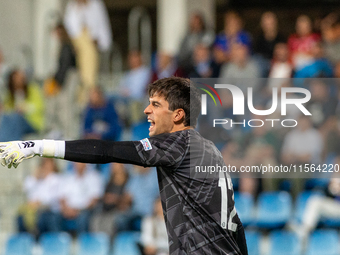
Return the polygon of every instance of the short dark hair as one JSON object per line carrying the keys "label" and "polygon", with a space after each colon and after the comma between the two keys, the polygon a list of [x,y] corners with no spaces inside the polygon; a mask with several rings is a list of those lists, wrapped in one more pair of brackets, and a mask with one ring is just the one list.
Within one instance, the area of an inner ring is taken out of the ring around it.
{"label": "short dark hair", "polygon": [[172,77],[168,78],[164,78],[156,81],[149,85],[148,89],[148,93],[149,97],[153,97],[155,95],[159,96],[163,96],[169,104],[169,110],[173,111],[177,109],[183,109],[185,113],[184,125],[189,126],[196,127],[197,121],[200,111],[201,102],[200,95],[196,87],[191,83],[189,79],[178,77]]}

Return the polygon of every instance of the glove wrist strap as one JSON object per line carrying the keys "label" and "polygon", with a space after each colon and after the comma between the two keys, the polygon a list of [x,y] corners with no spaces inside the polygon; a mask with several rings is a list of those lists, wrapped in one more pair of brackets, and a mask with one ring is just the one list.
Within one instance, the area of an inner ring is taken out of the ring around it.
{"label": "glove wrist strap", "polygon": [[43,143],[42,150],[40,154],[40,156],[47,157],[61,158],[63,159],[65,155],[65,141],[46,140],[44,138]]}

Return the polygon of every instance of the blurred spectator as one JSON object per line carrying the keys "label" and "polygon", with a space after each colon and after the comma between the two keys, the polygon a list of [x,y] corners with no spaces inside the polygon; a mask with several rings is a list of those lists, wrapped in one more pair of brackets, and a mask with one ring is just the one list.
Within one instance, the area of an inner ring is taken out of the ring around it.
{"label": "blurred spectator", "polygon": [[339,61],[340,61],[340,18],[338,14],[335,13],[331,13],[325,17],[321,22],[321,33],[323,41],[323,46],[325,50],[325,54],[326,58],[334,64]]}
{"label": "blurred spectator", "polygon": [[212,49],[212,54],[211,71],[212,71],[211,78],[218,78],[220,75],[220,71],[222,66],[225,62],[225,54],[223,48],[217,45],[214,45]]}
{"label": "blurred spectator", "polygon": [[108,101],[104,96],[100,88],[98,86],[90,89],[89,103],[85,111],[84,131],[83,136],[86,139],[96,139],[109,140],[114,141],[119,140],[121,132],[121,128],[120,121],[117,114],[112,102]]}
{"label": "blurred spectator", "polygon": [[282,163],[286,164],[316,163],[315,164],[321,163],[321,154],[323,147],[323,140],[319,131],[313,127],[309,116],[302,115],[298,120],[298,125],[292,130],[288,132],[284,139],[283,144],[281,155]]}
{"label": "blurred spectator", "polygon": [[257,53],[261,55],[264,59],[270,60],[273,58],[274,48],[277,43],[283,43],[285,42],[285,38],[279,33],[278,28],[278,22],[276,14],[272,12],[266,12],[262,14],[260,23],[261,27],[261,33],[258,37],[255,43],[254,48],[255,53]]}
{"label": "blurred spectator", "polygon": [[339,116],[340,116],[340,84],[340,61],[338,62],[337,62],[334,68],[334,78],[336,79],[332,79],[334,82],[336,89],[336,97],[338,101],[338,103],[336,111],[336,115]]}
{"label": "blurred spectator", "polygon": [[63,178],[60,190],[61,217],[63,230],[74,231],[78,234],[82,232],[89,231],[89,226],[91,215],[100,198],[103,196],[103,182],[100,175],[94,170],[84,163],[74,163],[74,172],[68,174]]}
{"label": "blurred spectator", "polygon": [[288,45],[291,56],[290,56],[294,69],[297,71],[309,64],[313,61],[312,48],[314,44],[320,41],[320,35],[313,33],[312,28],[312,21],[308,16],[304,15],[300,15],[297,19],[296,24],[296,34],[291,35],[288,40]]}
{"label": "blurred spectator", "polygon": [[289,53],[288,48],[286,43],[277,43],[274,48],[274,50],[272,62],[268,78],[269,78],[268,85],[267,85],[270,90],[274,87],[280,87],[291,78],[293,70],[292,64],[289,60]]}
{"label": "blurred spectator", "polygon": [[[340,61],[338,62],[336,62],[334,67],[333,70],[334,74],[334,78],[339,78],[340,78]],[[335,79],[337,80],[339,79]]]}
{"label": "blurred spectator", "polygon": [[246,46],[249,52],[251,49],[251,39],[250,35],[246,32],[242,30],[243,28],[243,22],[239,14],[233,11],[232,11],[225,13],[224,24],[224,31],[217,35],[214,45],[219,47],[224,50],[225,56],[225,61],[226,63],[229,59],[229,54],[231,49],[231,45],[235,43],[242,44]]}
{"label": "blurred spectator", "polygon": [[[308,200],[302,217],[302,221],[301,225],[297,224],[291,226],[304,241],[308,237],[309,233],[315,229],[321,219],[328,219],[326,218],[339,219],[340,217],[340,182],[339,173],[334,171],[333,178],[330,179],[328,186],[326,189],[326,196],[313,196]],[[340,161],[338,156],[333,164],[339,166]]]}
{"label": "blurred spectator", "polygon": [[159,196],[159,192],[157,178],[157,174],[154,168],[146,168],[139,166],[133,166],[133,170],[126,185],[124,195],[121,200],[120,206],[120,210],[115,220],[115,229],[117,232],[130,230],[134,230],[138,229],[137,223],[144,217],[152,215],[154,199]]}
{"label": "blurred spectator", "polygon": [[324,56],[324,54],[321,42],[317,42],[312,45],[311,50],[312,61],[304,67],[296,71],[294,78],[304,78],[323,77],[329,77],[327,78],[333,77],[333,68],[331,63]]}
{"label": "blurred spectator", "polygon": [[104,195],[102,199],[102,205],[99,212],[94,215],[92,221],[91,230],[95,232],[103,232],[107,233],[111,238],[113,235],[113,227],[114,219],[116,216],[115,212],[119,209],[120,202],[122,198],[124,189],[126,184],[128,180],[128,175],[126,170],[123,164],[113,163],[111,166],[111,178],[106,186]]}
{"label": "blurred spectator", "polygon": [[[3,90],[5,89],[5,85],[7,81],[6,79],[9,71],[9,67],[6,63],[4,58],[2,50],[0,48],[0,89]],[[1,96],[0,99],[2,99]]]}
{"label": "blurred spectator", "polygon": [[340,138],[340,130],[338,124],[338,120],[336,116],[330,116],[326,121],[321,130],[322,133],[325,138],[325,144],[323,152],[324,154],[325,161],[327,162],[327,160],[335,156],[336,155],[340,155],[340,145],[338,142]]}
{"label": "blurred spectator", "polygon": [[122,119],[126,126],[129,126],[140,122],[146,116],[139,110],[144,107],[144,102],[146,98],[147,86],[151,80],[152,74],[151,68],[145,65],[143,62],[141,51],[133,50],[129,52],[128,57],[129,70],[125,73],[120,82],[119,88],[118,90],[119,94],[116,98],[117,106],[118,104],[119,113]]}
{"label": "blurred spectator", "polygon": [[74,123],[70,124],[70,123],[75,117],[77,111],[77,107],[69,108],[70,105],[74,104],[75,94],[75,89],[79,84],[79,79],[76,67],[75,51],[63,23],[60,23],[54,28],[53,33],[58,39],[60,45],[58,64],[57,70],[53,77],[46,79],[44,83],[44,92],[46,97],[48,97],[48,103],[46,106],[46,129],[52,137],[51,138],[59,139],[62,137],[66,138],[69,137],[69,130],[74,130]]}
{"label": "blurred spectator", "polygon": [[179,67],[187,74],[191,71],[193,63],[192,61],[193,57],[193,53],[195,48],[198,44],[203,44],[209,47],[213,43],[214,39],[214,33],[212,30],[208,29],[203,16],[201,13],[193,13],[190,18],[189,25],[189,31],[183,39],[180,46],[177,59]]}
{"label": "blurred spectator", "polygon": [[310,118],[315,127],[320,128],[327,120],[327,119],[335,114],[338,101],[331,93],[330,85],[327,84],[327,79],[315,78],[317,79],[311,79],[310,82],[309,89],[311,93],[311,100],[307,104],[307,108],[311,114]]}
{"label": "blurred spectator", "polygon": [[[240,141],[240,149],[245,152],[247,148],[259,146],[263,148],[260,150],[256,150],[259,156],[257,159],[257,161],[269,160],[276,161],[279,159],[279,155],[281,146],[281,142],[276,131],[272,130],[271,125],[264,124],[263,126],[259,127],[255,127],[251,128],[251,132],[244,135]],[[252,119],[259,119],[265,122],[266,117],[262,116],[254,115],[253,114]],[[258,106],[255,108],[259,109],[262,108]]]}
{"label": "blurred spectator", "polygon": [[28,83],[25,73],[21,70],[16,69],[10,72],[7,86],[8,90],[5,97],[4,104],[4,111],[1,117],[0,128],[0,141],[22,140],[25,134],[40,132],[44,127],[44,103],[41,90],[39,86],[32,82]]}
{"label": "blurred spectator", "polygon": [[150,81],[151,77],[151,72],[150,68],[144,65],[142,57],[141,52],[136,50],[129,51],[128,57],[129,71],[125,73],[120,83],[119,91],[121,95],[128,98],[132,100],[142,101],[146,94],[147,86]]}
{"label": "blurred spectator", "polygon": [[233,166],[236,166],[236,168],[240,168],[241,167],[243,162],[242,157],[243,156],[240,149],[240,144],[234,140],[236,140],[237,139],[233,140],[232,140],[225,145],[221,152],[223,156],[224,161]]}
{"label": "blurred spectator", "polygon": [[143,250],[143,254],[148,255],[169,255],[168,248],[168,238],[164,219],[162,206],[161,199],[157,198],[154,203],[154,212],[152,216],[145,217],[142,221],[141,234],[141,243]]}
{"label": "blurred spectator", "polygon": [[76,62],[74,49],[68,34],[63,24],[61,23],[55,27],[54,32],[58,39],[60,43],[60,50],[59,55],[57,72],[55,73],[54,77],[47,80],[44,85],[45,94],[48,96],[52,96],[58,93],[61,88],[63,87],[69,71],[76,66]]}
{"label": "blurred spectator", "polygon": [[165,52],[161,52],[157,54],[157,56],[156,69],[153,74],[152,77],[151,82],[153,82],[159,79],[165,78],[173,76],[179,77],[183,77],[184,75],[183,71],[179,68],[174,57],[169,54]]}
{"label": "blurred spectator", "polygon": [[206,45],[202,44],[198,44],[200,45],[196,45],[193,54],[193,58],[194,62],[193,64],[193,68],[189,75],[190,78],[208,78],[212,77],[213,72],[212,69],[212,62],[209,48]]}
{"label": "blurred spectator", "polygon": [[[244,134],[240,140],[239,145],[241,151],[244,152],[243,159],[243,164],[250,166],[269,165],[277,165],[281,144],[277,131],[272,129],[270,125],[265,124],[260,127],[251,127],[250,133]],[[239,183],[239,191],[248,193],[256,196],[259,189],[260,179],[258,178],[252,178],[253,176],[246,174],[242,174]],[[274,182],[270,177],[274,177],[270,173],[266,173],[262,181],[265,190],[271,190],[276,189]],[[266,117],[252,114],[251,118],[261,120],[265,123]],[[259,109],[264,108],[261,106],[257,106],[254,108]]]}
{"label": "blurred spectator", "polygon": [[112,41],[112,34],[108,14],[105,6],[102,0],[69,0],[66,7],[64,21],[66,29],[72,40],[76,51],[77,62],[80,72],[82,82],[85,89],[95,86],[97,82],[97,76],[99,65],[99,58],[98,51],[109,51]]}
{"label": "blurred spectator", "polygon": [[[230,47],[230,61],[222,66],[220,74],[220,78],[228,80],[233,80],[238,87],[245,92],[247,91],[247,87],[253,87],[255,92],[258,88],[258,82],[255,78],[260,78],[259,70],[256,63],[251,57],[247,45],[240,43],[233,43]],[[247,83],[239,81],[243,78],[250,78],[252,79],[247,79]]]}
{"label": "blurred spectator", "polygon": [[60,183],[60,178],[57,173],[58,171],[55,161],[53,159],[43,158],[40,165],[36,170],[33,175],[26,178],[24,182],[24,189],[27,199],[27,203],[20,207],[18,221],[18,228],[20,232],[30,232],[34,234],[39,235],[44,232],[54,231],[58,231],[60,228],[57,214],[59,210],[58,191]]}
{"label": "blurred spectator", "polygon": [[[302,115],[298,120],[298,125],[292,130],[288,132],[284,138],[282,147],[281,152],[281,162],[286,165],[295,164],[297,165],[302,164],[318,164],[322,163],[322,154],[324,146],[324,141],[320,131],[312,127],[312,123],[309,116]],[[303,189],[305,185],[306,176],[309,173],[297,173],[294,179],[290,180],[290,187],[288,187],[292,193],[293,196],[297,196]]]}
{"label": "blurred spectator", "polygon": [[[53,33],[58,39],[60,45],[58,64],[57,70],[53,77],[46,80],[44,84],[44,88],[45,96],[48,97],[48,103],[46,106],[46,130],[50,138],[57,139],[70,139],[68,138],[79,136],[79,129],[75,127],[74,119],[78,113],[78,107],[74,103],[76,96],[75,90],[79,83],[79,76],[76,68],[76,63],[75,52],[71,41],[63,24],[60,23],[54,28]],[[77,133],[71,136],[70,132]],[[70,109],[70,105],[74,105],[75,106]]]}

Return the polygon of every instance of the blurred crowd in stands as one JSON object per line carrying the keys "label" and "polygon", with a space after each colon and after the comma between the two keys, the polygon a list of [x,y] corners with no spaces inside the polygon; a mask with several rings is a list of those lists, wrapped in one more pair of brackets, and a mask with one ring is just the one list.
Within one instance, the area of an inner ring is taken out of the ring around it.
{"label": "blurred crowd in stands", "polygon": [[[114,93],[109,95],[98,83],[99,52],[105,52],[112,42],[111,27],[104,4],[100,1],[80,0],[68,2],[64,20],[53,29],[60,41],[60,51],[57,72],[40,85],[24,70],[9,66],[0,51],[0,89],[6,93],[1,93],[0,114],[0,141],[21,140],[30,134],[43,135],[54,129],[58,129],[61,138],[69,138],[63,132],[65,127],[74,125],[65,116],[70,114],[66,106],[80,105],[81,127],[76,138],[117,141],[125,138],[140,139],[148,136],[148,126],[143,111],[147,98],[147,85],[157,79],[173,76],[200,78],[247,79],[256,92],[256,109],[268,109],[271,104],[271,88],[293,86],[309,88],[312,97],[306,107],[312,113],[311,117],[302,117],[297,109],[288,109],[289,118],[298,119],[298,128],[290,129],[262,127],[258,128],[242,127],[233,129],[217,128],[213,133],[204,127],[211,120],[202,118],[198,126],[199,131],[218,146],[228,164],[237,166],[244,165],[279,164],[332,163],[340,153],[339,139],[340,93],[338,80],[325,78],[340,78],[340,15],[332,13],[316,21],[303,14],[296,19],[295,33],[288,36],[281,34],[277,16],[274,12],[264,12],[259,21],[261,32],[255,35],[244,30],[244,22],[240,14],[229,10],[225,15],[223,31],[213,31],[200,13],[193,13],[188,24],[188,31],[182,41],[177,55],[172,55],[167,52],[156,52],[151,65],[147,67],[140,51],[136,49],[129,52],[127,58],[128,67]],[[113,238],[118,232],[126,230],[142,230],[142,244],[145,254],[164,254],[167,246],[167,239],[162,219],[156,172],[152,169],[113,163],[99,166],[76,163],[59,172],[53,159],[42,159],[39,167],[25,181],[23,186],[28,200],[19,210],[18,227],[19,231],[28,231],[38,236],[47,231],[69,231],[75,235],[85,231],[104,231]],[[294,179],[253,178],[241,175],[234,184],[236,190],[256,196],[262,191],[285,190],[296,196],[301,190],[318,188],[327,190],[328,180],[298,178]],[[232,114],[232,101],[230,92],[221,93],[223,103],[222,116],[237,120]],[[317,78],[308,82],[294,83],[291,78]],[[74,79],[81,85],[76,88],[69,88]],[[260,83],[258,78],[273,78],[265,83]],[[263,116],[247,116],[251,118],[263,119]]]}

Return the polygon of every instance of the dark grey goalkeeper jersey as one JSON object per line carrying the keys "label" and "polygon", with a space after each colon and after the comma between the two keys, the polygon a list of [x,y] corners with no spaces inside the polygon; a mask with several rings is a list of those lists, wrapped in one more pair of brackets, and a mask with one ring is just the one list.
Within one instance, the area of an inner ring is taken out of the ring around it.
{"label": "dark grey goalkeeper jersey", "polygon": [[187,254],[208,255],[242,254],[240,250],[246,251],[246,247],[241,247],[237,237],[237,232],[242,226],[235,209],[234,204],[232,183],[226,174],[217,174],[211,175],[195,174],[195,166],[225,166],[222,155],[212,142],[203,138],[197,131],[191,129],[167,134],[162,134],[134,142],[136,148],[141,160],[145,166],[156,166],[163,209],[169,240],[170,255],[182,255]]}

